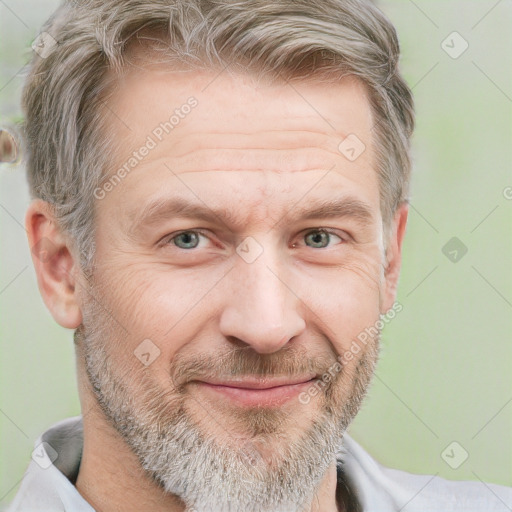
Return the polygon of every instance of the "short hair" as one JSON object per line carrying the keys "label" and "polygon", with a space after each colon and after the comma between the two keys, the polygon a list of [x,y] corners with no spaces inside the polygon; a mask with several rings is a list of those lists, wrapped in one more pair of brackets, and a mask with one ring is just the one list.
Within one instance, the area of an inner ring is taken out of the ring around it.
{"label": "short hair", "polygon": [[384,225],[388,225],[399,205],[407,199],[411,171],[410,138],[414,128],[414,110],[412,93],[399,72],[400,47],[395,29],[383,13],[369,0],[68,0],[63,3],[44,25],[40,36],[49,39],[48,54],[41,56],[35,51],[22,92],[24,150],[31,198],[40,198],[50,203],[61,228],[69,234],[79,253],[82,269],[90,269],[94,258],[94,191],[108,173],[116,141],[106,125],[106,99],[113,86],[108,76],[116,76],[127,66],[126,59],[130,45],[142,32],[154,34],[153,50],[166,53],[169,63],[190,68],[223,69],[227,66],[285,80],[316,80],[336,83],[345,76],[354,76],[364,83],[373,115],[372,141],[379,179],[380,205]]}

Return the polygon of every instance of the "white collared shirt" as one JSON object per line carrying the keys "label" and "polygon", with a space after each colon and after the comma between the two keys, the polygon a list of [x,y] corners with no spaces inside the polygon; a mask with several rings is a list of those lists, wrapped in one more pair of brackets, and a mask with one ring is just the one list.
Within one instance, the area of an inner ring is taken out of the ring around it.
{"label": "white collared shirt", "polygon": [[[346,433],[339,456],[345,477],[360,503],[360,508],[366,512],[508,512],[512,511],[512,488],[479,482],[451,481],[433,475],[417,475],[384,467],[376,461]],[[6,512],[95,512],[91,505],[83,498],[74,486],[78,474],[83,444],[83,426],[81,416],[63,420],[48,430],[36,441],[32,459],[15,498]]]}

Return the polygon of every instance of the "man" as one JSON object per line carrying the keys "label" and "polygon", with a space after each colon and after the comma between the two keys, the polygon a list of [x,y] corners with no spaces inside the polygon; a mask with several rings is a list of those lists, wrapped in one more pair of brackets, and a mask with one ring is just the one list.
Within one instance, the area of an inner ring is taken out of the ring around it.
{"label": "man", "polygon": [[409,141],[414,123],[411,93],[398,72],[399,48],[394,28],[371,3],[361,0],[192,1],[90,0],[65,3],[43,28],[23,94],[28,174],[33,200],[25,220],[42,297],[58,324],[74,330],[82,416],[59,423],[37,441],[34,459],[10,510],[221,512],[450,511],[505,510],[512,505],[512,490],[503,487],[454,482],[382,468],[345,433],[360,407],[377,362],[382,317],[394,310],[408,209]]}

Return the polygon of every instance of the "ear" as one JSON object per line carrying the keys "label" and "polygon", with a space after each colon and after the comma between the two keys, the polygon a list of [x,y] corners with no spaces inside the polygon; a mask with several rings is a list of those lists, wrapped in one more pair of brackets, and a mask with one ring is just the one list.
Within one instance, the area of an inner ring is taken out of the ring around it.
{"label": "ear", "polygon": [[55,218],[50,204],[37,198],[29,206],[25,219],[25,225],[40,292],[45,303],[57,323],[66,328],[75,329],[82,323],[82,316],[75,287],[79,268],[78,262],[75,262],[68,238],[64,236]]}
{"label": "ear", "polygon": [[390,230],[386,253],[386,266],[384,270],[384,290],[382,298],[381,313],[384,314],[392,307],[396,299],[397,289],[401,267],[402,244],[406,229],[409,207],[408,202],[403,202],[399,207],[395,213]]}

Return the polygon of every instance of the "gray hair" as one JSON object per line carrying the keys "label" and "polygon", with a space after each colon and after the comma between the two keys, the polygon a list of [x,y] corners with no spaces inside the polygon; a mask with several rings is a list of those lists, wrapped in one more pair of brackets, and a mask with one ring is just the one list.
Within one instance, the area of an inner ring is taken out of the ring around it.
{"label": "gray hair", "polygon": [[170,62],[190,68],[222,69],[226,68],[252,70],[257,76],[267,75],[278,79],[327,80],[333,83],[348,75],[355,76],[365,84],[374,117],[373,140],[380,190],[380,208],[386,226],[399,205],[408,198],[411,163],[409,143],[414,126],[413,95],[397,69],[400,51],[395,28],[371,0],[68,0],[63,3],[42,28],[42,36],[49,38],[51,50],[44,57],[34,54],[23,90],[22,101],[25,117],[23,128],[27,171],[31,196],[49,202],[61,227],[68,235],[80,255],[80,264],[85,271],[92,268],[95,250],[94,237],[95,190],[108,173],[116,138],[106,124],[106,99],[111,92],[114,78],[126,68],[129,45],[143,32],[153,34],[153,41],[161,41],[152,50],[164,51]]}

